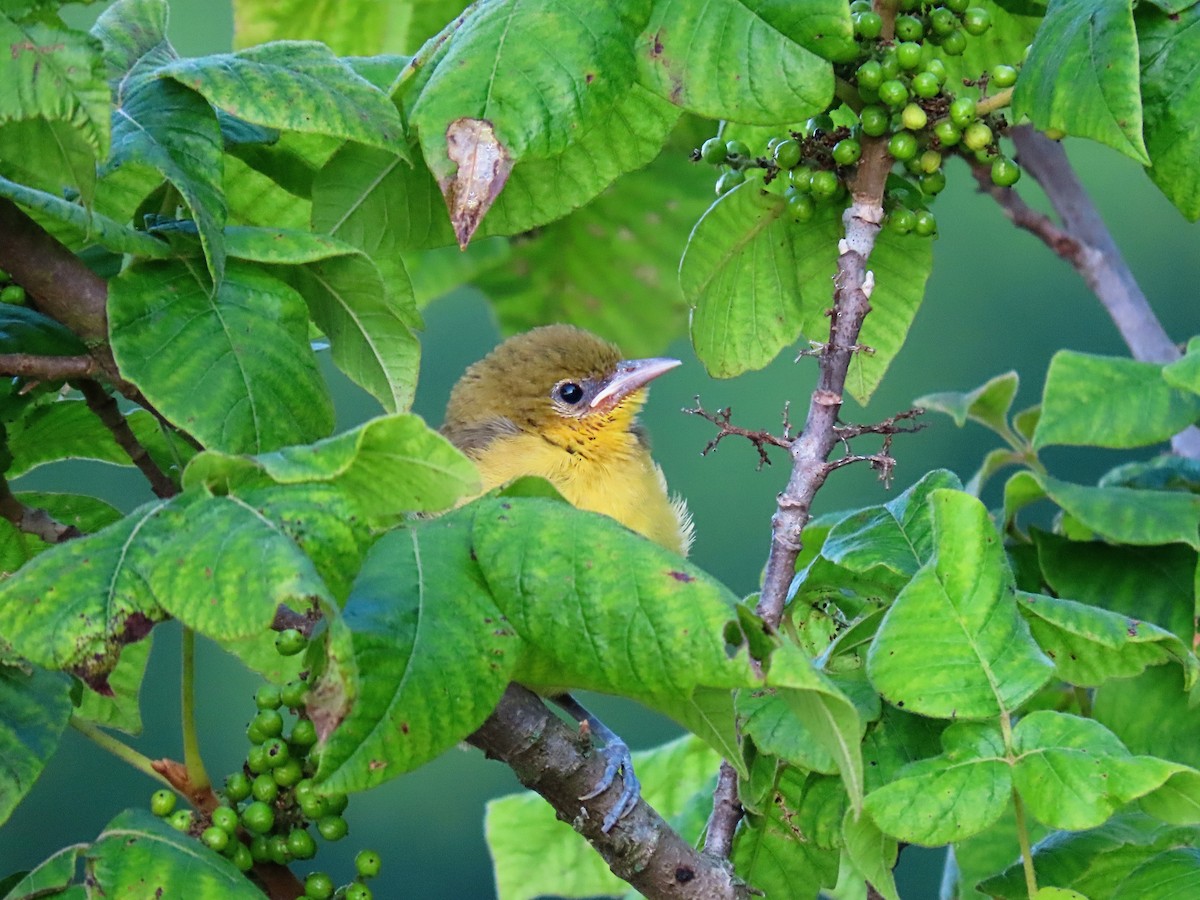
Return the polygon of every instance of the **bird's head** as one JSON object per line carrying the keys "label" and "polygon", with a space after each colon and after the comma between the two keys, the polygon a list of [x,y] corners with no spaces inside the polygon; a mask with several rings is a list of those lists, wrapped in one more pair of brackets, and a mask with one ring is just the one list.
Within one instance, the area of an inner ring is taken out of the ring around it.
{"label": "bird's head", "polygon": [[503,433],[536,433],[572,451],[583,451],[601,436],[629,432],[634,426],[637,412],[644,401],[649,381],[680,364],[679,360],[666,358],[623,360],[616,346],[594,335],[569,325],[549,325],[509,338],[482,360],[472,365],[454,387],[448,404],[444,432],[464,450],[480,449]]}

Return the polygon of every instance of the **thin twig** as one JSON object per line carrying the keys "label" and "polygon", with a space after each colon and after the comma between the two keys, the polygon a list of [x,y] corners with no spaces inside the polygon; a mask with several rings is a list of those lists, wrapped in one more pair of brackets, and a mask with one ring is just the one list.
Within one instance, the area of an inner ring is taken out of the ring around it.
{"label": "thin twig", "polygon": [[682,408],[683,413],[696,415],[717,426],[718,434],[707,443],[700,455],[705,455],[716,449],[723,438],[734,435],[746,438],[754,445],[759,455],[758,469],[772,463],[766,452],[766,446],[770,445],[788,449],[794,439],[789,436],[790,424],[787,420],[787,408],[785,407],[784,418],[785,434],[782,438],[764,430],[750,430],[731,424],[732,409],[728,406],[711,414],[702,407],[699,395],[695,395],[695,408]]}
{"label": "thin twig", "polygon": [[116,442],[126,453],[135,466],[145,475],[155,495],[164,499],[177,495],[178,489],[168,476],[164,473],[135,436],[113,397],[96,381],[89,379],[81,379],[76,384],[89,408],[111,432]]}
{"label": "thin twig", "polygon": [[704,853],[709,856],[726,859],[730,857],[734,835],[738,824],[743,816],[743,809],[737,794],[737,772],[728,762],[722,761],[718,776],[718,782],[713,797],[713,809],[707,824]]}
{"label": "thin twig", "polygon": [[94,377],[101,369],[95,357],[85,355],[71,356],[45,356],[23,353],[0,354],[0,375],[25,377],[43,381],[64,381],[72,379]]}
{"label": "thin twig", "polygon": [[0,476],[0,516],[9,521],[21,531],[34,536],[48,544],[57,544],[81,536],[82,532],[75,525],[68,525],[58,521],[44,509],[30,507],[20,501],[12,494],[7,480]]}

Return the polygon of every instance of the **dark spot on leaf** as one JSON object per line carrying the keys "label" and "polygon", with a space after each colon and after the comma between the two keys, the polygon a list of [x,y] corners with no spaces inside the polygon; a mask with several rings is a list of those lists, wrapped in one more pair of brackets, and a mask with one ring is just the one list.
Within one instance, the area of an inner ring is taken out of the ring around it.
{"label": "dark spot on leaf", "polygon": [[502,509],[509,510],[511,509],[511,504],[507,502],[502,502],[501,505]]}
{"label": "dark spot on leaf", "polygon": [[370,771],[375,771],[386,768],[388,762],[381,760],[371,760],[368,766]]}
{"label": "dark spot on leaf", "polygon": [[213,570],[209,567],[206,566],[203,571],[205,577],[211,579],[213,575]]}
{"label": "dark spot on leaf", "polygon": [[477,562],[478,558],[474,548],[471,548],[469,552],[469,556],[472,562]]}
{"label": "dark spot on leaf", "polygon": [[651,51],[651,57],[654,58],[661,56],[664,48],[660,38],[660,32],[655,34]]}
{"label": "dark spot on leaf", "polygon": [[901,701],[897,700],[895,705],[899,708],[904,708],[905,706],[905,701]]}
{"label": "dark spot on leaf", "polygon": [[493,620],[491,617],[484,617],[483,621],[485,625],[486,624],[491,624]]}
{"label": "dark spot on leaf", "polygon": [[677,581],[685,583],[689,583],[695,580],[695,578],[687,573],[675,570],[671,570],[669,574]]}
{"label": "dark spot on leaf", "polygon": [[134,643],[148,635],[156,622],[141,612],[133,612],[126,618],[123,638],[125,643]]}
{"label": "dark spot on leaf", "polygon": [[1051,659],[1056,659],[1056,653],[1053,651],[1048,649],[1044,651]]}
{"label": "dark spot on leaf", "polygon": [[585,83],[590,84],[595,80],[595,74],[590,72],[585,75]]}
{"label": "dark spot on leaf", "polygon": [[676,882],[682,884],[687,883],[694,879],[696,873],[690,867],[680,866],[675,870],[675,878]]}
{"label": "dark spot on leaf", "polygon": [[402,722],[400,725],[400,729],[403,734],[409,734],[409,724],[406,722]]}
{"label": "dark spot on leaf", "polygon": [[1127,628],[1127,634],[1131,637],[1136,637],[1139,632],[1140,621],[1131,619]]}
{"label": "dark spot on leaf", "polygon": [[1073,661],[1077,661],[1077,657],[1076,655],[1072,653],[1073,654],[1069,654],[1069,658]]}
{"label": "dark spot on leaf", "polygon": [[873,767],[877,766],[878,765],[878,761],[874,760],[870,760],[868,764]]}

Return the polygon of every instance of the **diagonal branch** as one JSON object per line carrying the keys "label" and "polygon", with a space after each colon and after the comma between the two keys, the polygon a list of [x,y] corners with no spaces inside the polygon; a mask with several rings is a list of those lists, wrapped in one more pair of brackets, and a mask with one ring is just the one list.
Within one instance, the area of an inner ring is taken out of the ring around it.
{"label": "diagonal branch", "polygon": [[82,379],[76,383],[89,408],[111,432],[118,445],[123,449],[137,468],[145,475],[155,495],[164,499],[177,495],[178,489],[172,481],[162,470],[135,436],[113,397],[96,380]]}

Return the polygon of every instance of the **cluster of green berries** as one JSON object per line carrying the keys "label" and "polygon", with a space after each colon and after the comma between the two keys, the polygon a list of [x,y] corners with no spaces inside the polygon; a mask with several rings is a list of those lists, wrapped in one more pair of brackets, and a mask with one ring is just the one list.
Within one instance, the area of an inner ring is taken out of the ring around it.
{"label": "cluster of green berries", "polygon": [[[242,768],[227,777],[220,804],[209,815],[198,815],[187,809],[176,809],[176,795],[168,789],[157,790],[150,799],[150,810],[178,830],[197,837],[211,849],[226,856],[240,871],[247,872],[257,863],[286,864],[315,857],[318,848],[310,826],[326,841],[338,841],[348,834],[348,826],[343,814],[349,801],[345,794],[320,795],[312,778],[317,762],[310,755],[319,738],[314,724],[305,712],[309,683],[303,677],[281,686],[265,684],[255,693],[256,713],[245,731],[251,745]],[[374,851],[363,851],[357,856],[358,879],[338,889],[324,872],[308,876],[303,897],[313,900],[370,900],[372,892],[364,882],[379,872],[380,858]],[[279,631],[274,642],[280,655],[293,656],[305,650],[309,640],[296,628]]]}
{"label": "cluster of green berries", "polygon": [[12,282],[11,278],[7,272],[0,270],[0,303],[5,303],[15,305],[25,305],[27,301],[26,293],[24,288]]}
{"label": "cluster of green berries", "polygon": [[[1007,127],[1002,117],[981,107],[976,97],[953,90],[945,58],[962,55],[970,38],[985,34],[991,26],[991,12],[966,0],[899,0],[892,39],[883,40],[883,20],[868,0],[852,0],[850,10],[859,52],[857,59],[837,66],[838,77],[856,89],[858,98],[844,101],[835,113],[838,126],[828,114],[812,118],[801,131],[768,141],[766,155],[755,157],[742,141],[711,138],[696,151],[692,158],[725,167],[716,184],[718,196],[745,180],[750,173],[761,170],[765,185],[781,174],[788,178],[783,192],[789,214],[798,221],[810,219],[821,203],[837,202],[846,196],[846,184],[862,154],[862,138],[886,139],[888,152],[900,171],[891,177],[885,200],[889,226],[898,232],[934,235],[938,226],[927,204],[947,186],[942,164],[946,156],[957,153],[989,166],[993,183],[1007,188],[1020,178],[1019,166],[1000,152],[997,136]],[[999,64],[972,83],[984,92],[1012,88],[1018,77],[1017,68]]]}

